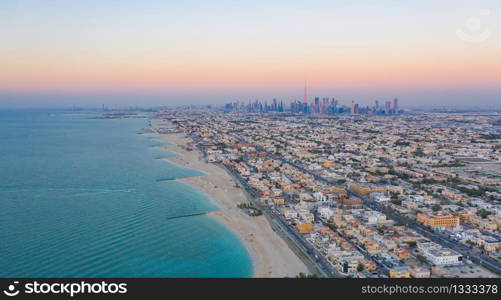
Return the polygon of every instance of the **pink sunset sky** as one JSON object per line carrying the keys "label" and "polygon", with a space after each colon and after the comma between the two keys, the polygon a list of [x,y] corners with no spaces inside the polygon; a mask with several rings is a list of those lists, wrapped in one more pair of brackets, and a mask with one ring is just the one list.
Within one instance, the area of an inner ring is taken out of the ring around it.
{"label": "pink sunset sky", "polygon": [[346,101],[398,97],[407,105],[468,104],[498,105],[501,101],[501,3],[497,1],[419,1],[412,4],[407,1],[289,1],[248,1],[244,4],[239,1],[184,1],[180,3],[172,1],[19,1],[8,0],[0,2],[0,37],[3,43],[0,49],[0,106],[74,104],[75,98],[84,103],[94,104],[104,100],[119,104],[121,95],[130,103],[141,104],[219,103],[238,100],[277,98],[285,100],[301,99],[303,83],[307,80],[311,96],[338,97]]}

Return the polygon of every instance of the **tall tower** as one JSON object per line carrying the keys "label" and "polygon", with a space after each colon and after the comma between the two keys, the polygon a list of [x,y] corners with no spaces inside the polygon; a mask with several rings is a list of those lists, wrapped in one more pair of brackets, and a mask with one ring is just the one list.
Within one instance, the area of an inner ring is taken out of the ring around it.
{"label": "tall tower", "polygon": [[307,102],[307,84],[305,79],[304,86],[304,95],[303,102],[306,106]]}
{"label": "tall tower", "polygon": [[395,111],[398,110],[398,98],[394,98],[393,101],[393,108]]}
{"label": "tall tower", "polygon": [[391,109],[391,101],[386,101],[385,104],[385,111],[387,114],[390,113]]}

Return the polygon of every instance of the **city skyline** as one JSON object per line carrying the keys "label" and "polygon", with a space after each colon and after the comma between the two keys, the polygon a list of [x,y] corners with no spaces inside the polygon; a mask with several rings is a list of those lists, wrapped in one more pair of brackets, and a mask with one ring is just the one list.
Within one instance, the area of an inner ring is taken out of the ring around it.
{"label": "city skyline", "polygon": [[[170,279],[181,279],[182,294],[189,296],[191,289],[182,287],[182,279],[281,278],[293,283],[276,288],[287,292],[326,293],[341,290],[368,297],[382,295],[499,295],[501,272],[501,4],[499,0],[445,0],[439,1],[357,0],[202,1],[134,0],[80,1],[49,0],[0,0],[0,222],[0,279],[4,279],[3,293],[7,296],[55,295],[73,297],[143,296],[164,293]],[[208,290],[218,297],[231,291],[213,279]],[[323,286],[300,286],[310,278],[325,278]],[[262,289],[243,287],[262,297]]]}
{"label": "city skyline", "polygon": [[17,1],[3,1],[0,5],[0,37],[6,42],[0,51],[0,107],[60,106],[141,105],[220,104],[235,100],[264,99],[302,100],[305,79],[311,95],[332,95],[347,104],[352,102],[371,103],[376,99],[403,98],[408,106],[458,105],[497,106],[500,98],[501,59],[496,55],[501,51],[499,3],[494,1],[455,1],[408,3],[393,1],[362,1],[357,3],[316,1],[306,3],[299,1],[266,3],[260,0],[245,4],[222,1],[215,4],[189,0],[182,4],[159,1],[147,1],[140,4],[130,1],[72,3],[63,1],[39,1],[32,3]]}
{"label": "city skyline", "polygon": [[261,101],[257,99],[253,101],[243,102],[238,102],[227,103],[219,108],[225,111],[247,112],[256,113],[269,113],[267,112],[278,113],[310,114],[319,115],[327,115],[347,113],[352,114],[368,114],[391,115],[404,113],[399,103],[399,99],[395,98],[390,101],[388,100],[384,101],[376,100],[371,104],[365,106],[359,103],[352,101],[350,106],[344,105],[337,99],[333,97],[314,97],[311,101],[307,95],[307,89],[305,84],[303,100],[286,101],[278,100],[274,98],[270,101]]}

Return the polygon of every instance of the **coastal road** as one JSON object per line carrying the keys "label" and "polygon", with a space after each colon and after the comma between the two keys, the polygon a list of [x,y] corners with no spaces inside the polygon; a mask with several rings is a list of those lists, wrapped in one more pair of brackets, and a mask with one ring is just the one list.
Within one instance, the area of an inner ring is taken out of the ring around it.
{"label": "coastal road", "polygon": [[221,164],[240,184],[245,189],[252,195],[251,202],[257,207],[262,210],[275,231],[281,234],[287,241],[292,242],[295,247],[301,252],[297,254],[301,257],[306,257],[307,263],[315,268],[321,276],[328,277],[339,278],[343,276],[337,272],[330,262],[310,244],[285,221],[279,213],[268,207],[260,204],[257,200],[259,197],[259,193],[251,186],[248,183],[244,178],[230,166],[225,164]]}
{"label": "coastal road", "polygon": [[[259,197],[259,193],[237,172],[229,165],[222,163],[220,165],[227,170],[228,173],[251,195],[250,200],[257,208],[261,209],[275,232],[282,236],[301,259],[322,277],[326,277],[339,278],[344,277],[336,271],[334,267],[322,255],[299,234],[288,225],[279,214],[268,207],[263,207],[257,200]],[[197,136],[189,135],[192,140],[199,146],[197,147],[205,158],[207,154],[204,147],[200,145],[201,141]]]}

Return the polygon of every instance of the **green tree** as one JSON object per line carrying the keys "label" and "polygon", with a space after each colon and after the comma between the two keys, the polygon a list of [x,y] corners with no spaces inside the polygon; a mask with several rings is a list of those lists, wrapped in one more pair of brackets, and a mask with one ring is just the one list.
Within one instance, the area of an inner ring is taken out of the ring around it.
{"label": "green tree", "polygon": [[319,277],[315,274],[306,274],[302,272],[301,272],[295,277],[298,278],[317,278]]}
{"label": "green tree", "polygon": [[426,260],[426,258],[422,255],[417,255],[417,258],[419,262],[423,264]]}
{"label": "green tree", "polygon": [[436,204],[432,206],[432,210],[436,212],[437,211],[441,210],[443,208],[438,204]]}
{"label": "green tree", "polygon": [[363,264],[359,263],[357,267],[357,271],[360,272],[362,272],[364,269],[365,268]]}
{"label": "green tree", "polygon": [[488,211],[482,208],[483,209],[480,209],[478,213],[480,217],[484,219],[488,217],[488,216],[492,213]]}

